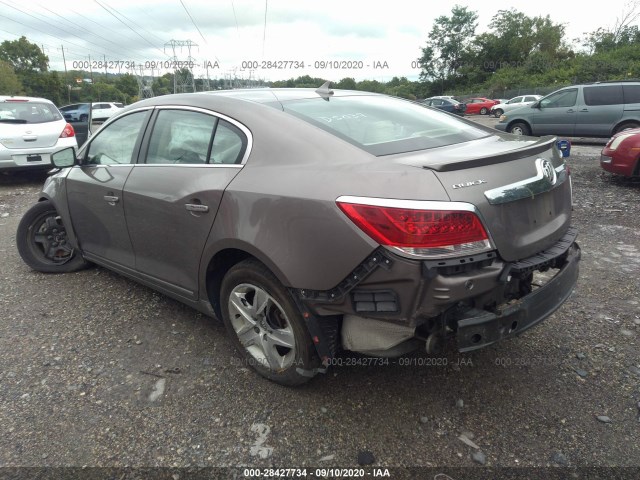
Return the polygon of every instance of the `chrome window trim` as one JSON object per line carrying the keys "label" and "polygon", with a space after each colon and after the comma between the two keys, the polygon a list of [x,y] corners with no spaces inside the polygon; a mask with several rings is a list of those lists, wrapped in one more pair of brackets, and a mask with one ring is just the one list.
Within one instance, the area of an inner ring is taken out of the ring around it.
{"label": "chrome window trim", "polygon": [[[245,135],[247,139],[247,145],[244,153],[241,162],[236,164],[224,164],[224,166],[235,166],[240,167],[244,166],[251,152],[253,145],[253,138],[250,130],[245,125],[234,119],[226,115],[213,110],[206,109],[199,107],[180,105],[162,105],[153,107],[158,110],[181,110],[192,111],[209,115],[222,119],[232,124],[241,130]],[[163,165],[182,166],[217,167],[223,164],[212,164],[208,163],[204,164],[156,164],[137,163],[136,166],[158,166]]]}
{"label": "chrome window trim", "polygon": [[490,204],[495,205],[502,204],[526,198],[532,198],[535,196],[549,191],[565,182],[567,178],[567,171],[564,163],[559,166],[554,168],[556,174],[554,179],[550,179],[545,175],[543,165],[545,161],[551,163],[550,160],[539,158],[535,160],[536,175],[521,181],[495,188],[484,192],[484,194]]}
{"label": "chrome window trim", "polygon": [[137,167],[143,167],[147,168],[152,167],[172,167],[201,168],[211,168],[209,167],[218,168],[232,168],[239,169],[243,168],[244,164],[184,164],[162,163],[155,164],[151,163],[150,164],[144,163],[137,163],[135,164],[131,164]]}
{"label": "chrome window trim", "polygon": [[[76,155],[76,159],[82,158],[86,149],[87,149],[92,142],[95,137],[106,127],[112,123],[116,120],[124,117],[130,114],[137,113],[143,111],[153,110],[155,108],[152,106],[147,106],[145,107],[141,107],[126,111],[126,112],[119,113],[109,118],[104,122],[100,126],[95,132],[91,132],[91,125],[89,125],[89,135],[87,139],[83,145],[79,148]],[[129,163],[128,165],[135,165],[135,163]]]}

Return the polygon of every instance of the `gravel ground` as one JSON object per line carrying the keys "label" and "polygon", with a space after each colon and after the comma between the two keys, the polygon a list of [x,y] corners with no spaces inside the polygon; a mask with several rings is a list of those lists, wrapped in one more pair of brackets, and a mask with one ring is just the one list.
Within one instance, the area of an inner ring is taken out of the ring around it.
{"label": "gravel ground", "polygon": [[640,182],[620,180],[599,170],[599,145],[575,144],[569,161],[573,182],[576,224],[583,253],[579,286],[565,305],[542,324],[521,337],[467,356],[450,351],[437,359],[421,355],[410,358],[413,365],[339,366],[300,389],[285,389],[262,379],[240,363],[221,323],[100,267],[60,276],[35,273],[22,263],[15,246],[15,233],[20,217],[34,201],[45,176],[32,174],[0,176],[0,425],[0,466],[200,467],[205,466],[356,467],[359,453],[371,452],[374,466],[488,467],[638,467],[630,478],[640,477],[640,300],[638,296],[640,272]]}

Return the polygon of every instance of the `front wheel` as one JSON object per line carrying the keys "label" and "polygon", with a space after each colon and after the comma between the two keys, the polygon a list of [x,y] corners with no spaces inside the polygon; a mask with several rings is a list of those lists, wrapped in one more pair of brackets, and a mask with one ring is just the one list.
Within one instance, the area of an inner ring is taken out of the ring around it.
{"label": "front wheel", "polygon": [[239,263],[230,269],[224,278],[221,287],[221,307],[224,324],[236,348],[241,354],[245,362],[266,378],[282,385],[295,386],[306,382],[313,376],[313,372],[320,364],[302,315],[288,292],[271,272],[261,262],[251,259]]}
{"label": "front wheel", "polygon": [[488,109],[486,107],[482,107],[480,110],[480,114],[482,115],[486,115],[488,113]]}
{"label": "front wheel", "polygon": [[516,135],[526,136],[531,134],[529,127],[526,124],[521,122],[517,122],[510,126],[509,130],[508,131],[513,134]]}
{"label": "front wheel", "polygon": [[495,109],[494,112],[494,116],[495,118],[499,118],[503,113],[503,110],[501,109]]}
{"label": "front wheel", "polygon": [[36,204],[25,213],[18,226],[16,240],[18,251],[24,262],[34,270],[46,273],[67,273],[86,268],[89,264],[68,242],[66,228],[52,203],[47,200]]}

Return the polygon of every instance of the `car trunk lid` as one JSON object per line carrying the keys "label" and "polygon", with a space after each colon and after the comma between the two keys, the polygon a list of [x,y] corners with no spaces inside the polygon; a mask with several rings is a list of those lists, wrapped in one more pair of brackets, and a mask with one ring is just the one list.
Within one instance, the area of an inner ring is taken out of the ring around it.
{"label": "car trunk lid", "polygon": [[567,169],[555,145],[555,138],[551,137],[540,139],[513,139],[502,136],[495,136],[451,146],[394,156],[394,161],[420,168],[432,170],[441,182],[451,201],[468,202],[476,207],[501,257],[508,261],[516,261],[533,255],[551,246],[560,239],[569,227],[571,214],[571,189]]}
{"label": "car trunk lid", "polygon": [[56,121],[41,123],[12,123],[0,122],[0,142],[6,149],[23,149],[44,148],[54,146],[58,140],[67,122],[60,119]]}

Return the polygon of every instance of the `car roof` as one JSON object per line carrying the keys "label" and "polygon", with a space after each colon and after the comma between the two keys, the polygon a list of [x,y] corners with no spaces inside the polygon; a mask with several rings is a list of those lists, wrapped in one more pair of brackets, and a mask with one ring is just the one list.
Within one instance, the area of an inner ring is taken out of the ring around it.
{"label": "car roof", "polygon": [[0,96],[0,102],[9,102],[7,103],[15,102],[37,102],[41,103],[43,102],[53,104],[50,100],[43,98],[38,97],[16,96]]}
{"label": "car roof", "polygon": [[[276,101],[284,101],[314,98],[318,98],[323,95],[317,92],[320,89],[306,88],[260,88],[258,89],[249,89],[227,90],[200,92],[205,95],[217,95],[242,99],[259,103],[266,103]],[[331,97],[350,96],[362,96],[381,95],[375,93],[362,91],[348,90],[331,89]]]}

